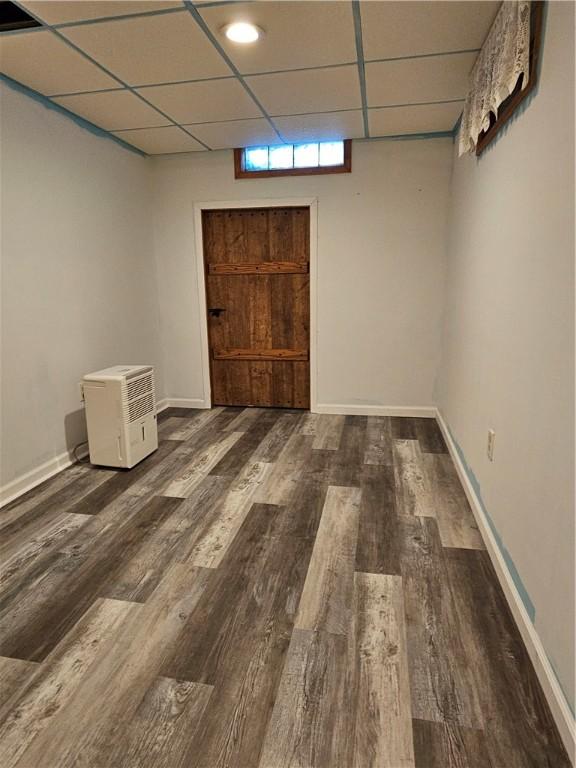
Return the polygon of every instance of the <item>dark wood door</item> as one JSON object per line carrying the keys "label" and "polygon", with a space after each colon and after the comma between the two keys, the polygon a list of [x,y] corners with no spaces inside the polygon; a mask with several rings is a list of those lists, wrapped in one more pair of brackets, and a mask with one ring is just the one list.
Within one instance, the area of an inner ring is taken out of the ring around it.
{"label": "dark wood door", "polygon": [[203,211],[203,233],[206,276],[212,398],[214,405],[229,405],[310,408],[309,345],[309,230],[309,207],[286,207]]}

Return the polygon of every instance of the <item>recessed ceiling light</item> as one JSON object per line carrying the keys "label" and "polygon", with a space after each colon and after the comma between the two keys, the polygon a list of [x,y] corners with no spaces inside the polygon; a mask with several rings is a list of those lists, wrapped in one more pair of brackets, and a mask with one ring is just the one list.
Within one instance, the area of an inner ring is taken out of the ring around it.
{"label": "recessed ceiling light", "polygon": [[227,38],[233,42],[245,44],[254,42],[259,39],[263,31],[255,25],[245,22],[237,22],[226,26],[224,32]]}

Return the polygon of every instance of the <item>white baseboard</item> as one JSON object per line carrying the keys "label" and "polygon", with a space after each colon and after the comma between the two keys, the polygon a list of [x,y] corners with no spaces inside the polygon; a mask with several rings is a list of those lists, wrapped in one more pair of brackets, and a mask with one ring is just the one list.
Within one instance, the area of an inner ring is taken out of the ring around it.
{"label": "white baseboard", "polygon": [[447,426],[439,410],[436,411],[436,418],[446,442],[493,565],[541,685],[565,747],[574,766],[576,751],[576,742],[575,721],[538,634],[529,616],[504,559],[480,501],[472,484]]}
{"label": "white baseboard", "polygon": [[210,403],[202,399],[184,398],[165,398],[157,403],[157,411],[160,412],[169,407],[173,407],[193,409],[207,409],[211,407]]}
{"label": "white baseboard", "polygon": [[[0,488],[0,508],[7,504],[76,462],[73,453],[66,451],[53,458],[48,460],[32,470],[16,478]],[[183,398],[165,398],[157,402],[157,413],[169,407],[192,408],[208,408],[204,400]],[[88,454],[88,449],[77,452],[80,459]]]}
{"label": "white baseboard", "polygon": [[[77,459],[72,452],[67,451],[45,462],[36,468],[22,475],[8,483],[0,489],[0,508],[4,506],[33,488],[57,474],[77,461]],[[82,458],[88,454],[87,448],[78,452],[78,458]]]}
{"label": "white baseboard", "polygon": [[157,413],[159,413],[163,411],[169,407],[169,402],[167,398],[160,399],[162,400],[157,401],[156,407]]}
{"label": "white baseboard", "polygon": [[311,409],[315,413],[326,414],[349,415],[384,416],[394,416],[436,418],[436,408],[432,406],[393,406],[371,405],[341,404],[326,404],[318,403]]}

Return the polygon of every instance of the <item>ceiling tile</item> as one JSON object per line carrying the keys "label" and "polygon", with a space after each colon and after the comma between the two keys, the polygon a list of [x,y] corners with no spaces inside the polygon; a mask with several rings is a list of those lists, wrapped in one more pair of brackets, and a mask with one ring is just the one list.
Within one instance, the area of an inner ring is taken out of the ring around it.
{"label": "ceiling tile", "polygon": [[103,72],[50,31],[41,31],[4,36],[0,37],[0,57],[4,74],[25,85],[43,94],[66,93],[117,87],[118,83]]}
{"label": "ceiling tile", "polygon": [[237,120],[229,122],[207,123],[190,125],[189,130],[199,139],[213,149],[220,149],[275,144],[280,142],[279,138],[266,119]]}
{"label": "ceiling tile", "polygon": [[182,3],[165,0],[154,1],[150,0],[100,0],[93,2],[85,0],[26,0],[20,4],[49,24],[56,24],[98,18],[117,16],[134,13],[142,13],[176,7],[182,7]]}
{"label": "ceiling tile", "polygon": [[230,74],[229,68],[189,13],[179,13],[124,19],[61,29],[63,34],[96,60],[130,85],[139,85],[223,76]]}
{"label": "ceiling tile", "polygon": [[246,78],[246,82],[254,92],[268,113],[272,115],[286,115],[302,113],[316,113],[322,111],[355,109],[361,107],[361,100],[357,65],[350,66],[318,69],[252,76]]}
{"label": "ceiling tile", "polygon": [[465,98],[467,90],[468,75],[478,54],[472,53],[458,54],[409,59],[366,64],[366,77],[368,106],[402,105],[412,103]]}
{"label": "ceiling tile", "polygon": [[129,91],[125,90],[107,92],[72,95],[54,98],[53,101],[109,131],[131,128],[141,128],[167,125],[171,123],[155,110]]}
{"label": "ceiling tile", "polygon": [[404,107],[395,107],[379,109],[368,110],[370,134],[372,137],[394,135],[448,131],[452,130],[462,111],[464,101],[452,103],[420,105]]}
{"label": "ceiling tile", "polygon": [[144,97],[179,123],[193,123],[223,121],[262,116],[260,111],[237,79],[228,79],[160,86],[138,89]]}
{"label": "ceiling tile", "polygon": [[361,2],[363,48],[365,60],[470,49],[481,47],[501,2],[476,2],[472,0],[463,2],[428,2]]}
{"label": "ceiling tile", "polygon": [[115,133],[119,138],[149,154],[161,154],[178,152],[201,151],[204,147],[181,129],[175,126],[170,127],[150,128],[139,130],[129,130]]}
{"label": "ceiling tile", "polygon": [[361,110],[348,111],[280,117],[275,118],[274,122],[286,142],[323,141],[352,138],[364,138],[363,118]]}
{"label": "ceiling tile", "polygon": [[[350,2],[327,2],[265,2],[235,3],[200,9],[201,14],[214,34],[234,63],[242,73],[251,73],[292,69],[298,67],[319,67],[331,64],[355,62],[356,52],[352,6]],[[264,30],[264,34],[257,43],[250,45],[238,45],[228,40],[222,32],[223,27],[235,21],[245,21],[255,24]]]}

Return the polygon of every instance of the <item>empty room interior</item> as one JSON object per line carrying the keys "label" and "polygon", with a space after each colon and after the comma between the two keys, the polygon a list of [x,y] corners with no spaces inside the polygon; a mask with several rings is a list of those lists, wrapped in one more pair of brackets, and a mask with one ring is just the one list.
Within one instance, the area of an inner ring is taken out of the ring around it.
{"label": "empty room interior", "polygon": [[571,1],[258,0],[30,0],[0,3],[1,354],[0,577],[0,764],[4,768],[571,768],[575,759],[575,3]]}

